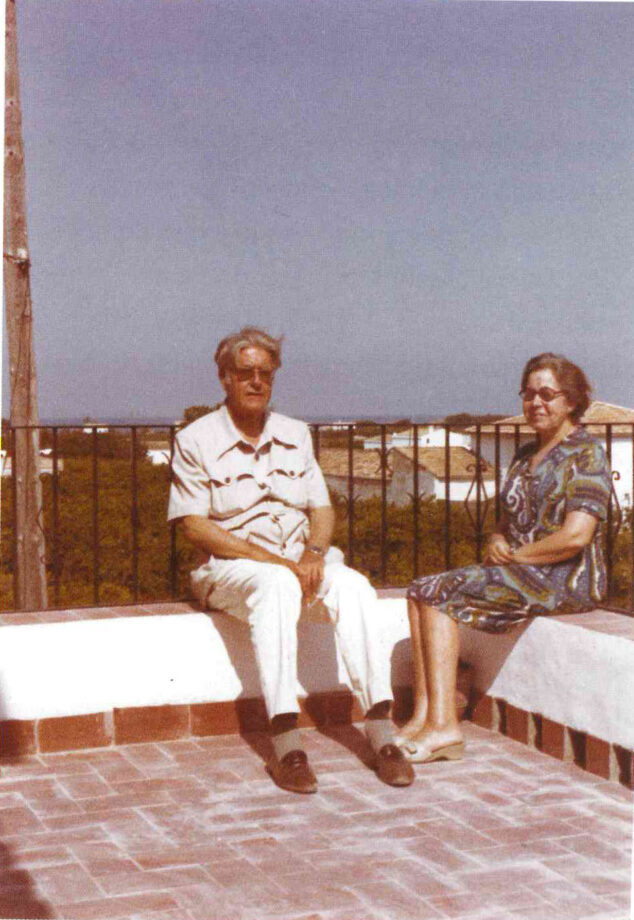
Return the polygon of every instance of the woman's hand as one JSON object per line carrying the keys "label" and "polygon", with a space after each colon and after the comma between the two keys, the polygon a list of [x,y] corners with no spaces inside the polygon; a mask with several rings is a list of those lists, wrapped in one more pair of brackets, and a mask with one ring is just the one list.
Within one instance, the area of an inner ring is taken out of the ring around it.
{"label": "woman's hand", "polygon": [[484,565],[502,565],[511,563],[513,559],[512,549],[504,536],[499,533],[493,533],[490,537],[487,546],[484,561]]}

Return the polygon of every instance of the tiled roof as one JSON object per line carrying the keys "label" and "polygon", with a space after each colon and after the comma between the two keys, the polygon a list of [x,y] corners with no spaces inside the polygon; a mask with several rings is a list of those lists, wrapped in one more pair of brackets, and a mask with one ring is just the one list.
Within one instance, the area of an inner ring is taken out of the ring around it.
{"label": "tiled roof", "polygon": [[[353,474],[355,479],[381,480],[381,452],[377,450],[353,450]],[[319,455],[319,464],[325,476],[334,476],[347,477],[349,473],[349,457],[347,448],[321,448]],[[388,466],[386,471],[387,479],[391,479],[391,472]]]}
{"label": "tiled roof", "polygon": [[[476,458],[475,454],[466,448],[458,446],[449,447],[450,461],[450,474],[451,480],[457,480],[470,481],[474,478]],[[436,478],[442,481],[445,477],[445,447],[421,447],[418,451],[418,463],[420,467],[430,472]],[[494,472],[488,463],[482,458],[482,479],[489,480],[494,480]],[[413,448],[404,448],[398,447],[392,449],[413,462],[414,452]]]}

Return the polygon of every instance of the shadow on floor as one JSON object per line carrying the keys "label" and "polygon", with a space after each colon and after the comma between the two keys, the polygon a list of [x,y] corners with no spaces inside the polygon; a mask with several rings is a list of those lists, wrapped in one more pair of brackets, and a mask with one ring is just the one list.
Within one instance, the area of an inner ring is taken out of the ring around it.
{"label": "shadow on floor", "polygon": [[5,920],[11,920],[16,917],[22,920],[36,920],[36,918],[55,918],[55,913],[51,905],[39,897],[28,872],[23,869],[17,868],[10,849],[0,842],[0,916]]}

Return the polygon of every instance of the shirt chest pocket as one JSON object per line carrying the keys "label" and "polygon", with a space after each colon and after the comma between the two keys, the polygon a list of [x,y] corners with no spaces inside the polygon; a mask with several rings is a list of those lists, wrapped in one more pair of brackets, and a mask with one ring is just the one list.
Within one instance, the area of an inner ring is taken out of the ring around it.
{"label": "shirt chest pocket", "polygon": [[307,503],[307,493],[306,470],[299,457],[282,455],[273,458],[266,479],[270,488],[271,496],[280,500],[294,507],[303,508]]}
{"label": "shirt chest pocket", "polygon": [[254,505],[267,490],[266,484],[257,482],[254,476],[246,472],[237,472],[230,469],[221,467],[213,470],[210,474],[210,481],[211,499],[210,504],[212,517],[230,518]]}

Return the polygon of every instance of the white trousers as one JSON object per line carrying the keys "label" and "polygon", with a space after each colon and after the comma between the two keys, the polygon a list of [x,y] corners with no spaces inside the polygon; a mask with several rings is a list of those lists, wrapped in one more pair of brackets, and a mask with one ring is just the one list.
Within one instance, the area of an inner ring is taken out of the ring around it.
{"label": "white trousers", "polygon": [[324,577],[313,602],[304,606],[299,581],[287,567],[244,559],[228,560],[212,558],[192,574],[192,586],[197,596],[206,607],[223,611],[249,624],[265,704],[270,719],[281,713],[300,712],[297,697],[297,625],[301,612],[323,618],[324,612],[334,627],[336,641],[350,684],[365,714],[377,702],[392,700],[389,659],[382,653],[378,629],[379,614],[376,593],[364,576],[344,565],[342,551],[331,547],[325,558]]}

